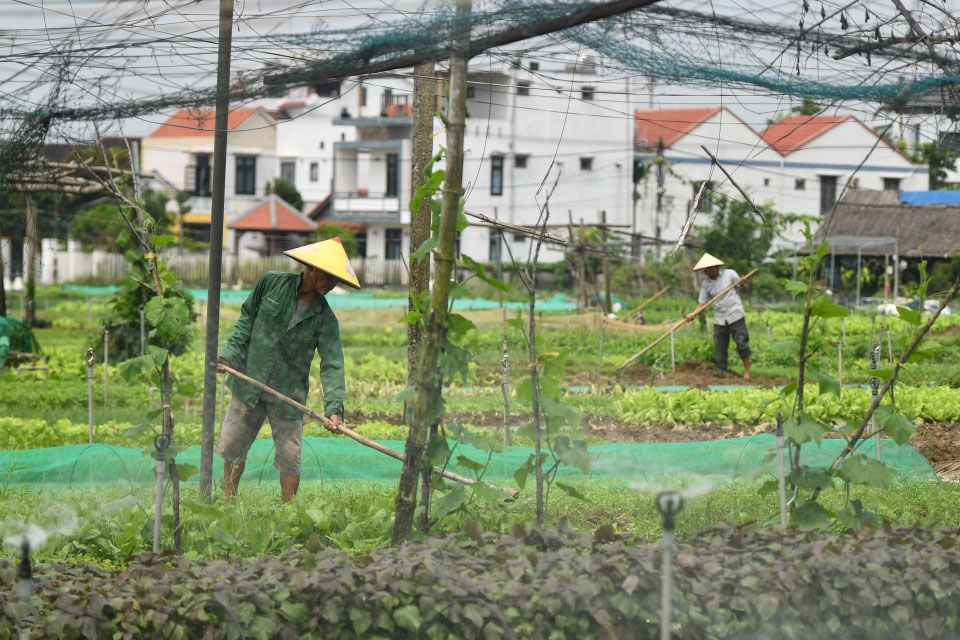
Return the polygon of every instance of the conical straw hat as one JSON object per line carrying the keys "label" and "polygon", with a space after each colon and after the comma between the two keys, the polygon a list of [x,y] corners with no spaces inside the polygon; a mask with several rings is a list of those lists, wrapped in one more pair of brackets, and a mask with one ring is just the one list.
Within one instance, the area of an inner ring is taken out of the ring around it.
{"label": "conical straw hat", "polygon": [[354,271],[350,263],[339,237],[334,238],[285,251],[284,254],[301,263],[321,270],[333,276],[342,282],[356,289],[361,288]]}
{"label": "conical straw hat", "polygon": [[698,271],[704,269],[714,266],[720,266],[724,264],[722,261],[708,253],[704,253],[693,269],[694,271]]}

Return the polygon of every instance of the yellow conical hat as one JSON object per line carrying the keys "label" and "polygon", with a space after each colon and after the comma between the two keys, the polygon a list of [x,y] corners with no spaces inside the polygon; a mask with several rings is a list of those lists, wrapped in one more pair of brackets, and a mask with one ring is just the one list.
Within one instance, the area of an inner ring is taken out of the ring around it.
{"label": "yellow conical hat", "polygon": [[693,270],[697,271],[714,266],[720,266],[724,264],[722,261],[708,253],[704,253],[703,255],[695,266]]}
{"label": "yellow conical hat", "polygon": [[334,238],[285,251],[284,254],[301,263],[321,270],[333,276],[342,282],[356,289],[361,288],[354,271],[350,263],[339,237]]}

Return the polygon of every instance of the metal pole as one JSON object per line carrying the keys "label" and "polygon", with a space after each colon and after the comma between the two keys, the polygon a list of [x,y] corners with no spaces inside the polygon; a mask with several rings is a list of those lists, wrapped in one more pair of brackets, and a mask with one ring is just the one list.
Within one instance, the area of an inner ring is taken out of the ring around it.
{"label": "metal pole", "polygon": [[886,324],[886,332],[888,351],[888,362],[892,364],[893,362],[892,344],[891,337],[891,331],[888,324]]}
{"label": "metal pole", "polygon": [[88,303],[87,307],[88,315],[88,329],[93,329],[93,322],[92,301],[92,297],[88,297]]}
{"label": "metal pole", "polygon": [[153,536],[153,544],[152,549],[154,553],[160,553],[160,542],[162,519],[162,503],[164,484],[164,476],[166,464],[166,453],[169,442],[166,435],[161,433],[155,437],[154,444],[156,449],[157,465],[156,469],[157,483],[155,503],[155,514]]}
{"label": "metal pole", "polygon": [[104,330],[104,357],[103,361],[104,369],[103,376],[104,380],[103,391],[103,400],[104,410],[107,410],[108,398],[108,374],[109,352],[109,330],[105,325]]}
{"label": "metal pole", "polygon": [[[202,498],[210,498],[212,479],[214,426],[217,374],[216,367],[219,336],[219,318],[224,212],[225,184],[229,98],[231,41],[232,35],[233,0],[220,0],[217,82],[215,116],[214,158],[207,299],[203,405],[199,491]],[[245,363],[232,363],[241,368]]]}
{"label": "metal pole", "polygon": [[140,354],[141,356],[145,354],[145,317],[144,310],[142,306],[139,312],[140,320]]}
{"label": "metal pole", "polygon": [[503,405],[503,436],[505,445],[511,445],[511,438],[509,426],[510,416],[509,358],[506,337],[504,334],[503,339],[503,356],[501,362]]}
{"label": "metal pole", "polygon": [[88,443],[93,445],[94,433],[94,411],[93,406],[94,402],[93,395],[94,363],[95,356],[92,348],[88,348],[87,355],[87,369],[88,391]]}
{"label": "metal pole", "polygon": [[673,592],[672,577],[675,519],[678,512],[683,508],[683,498],[679,493],[672,491],[665,491],[657,495],[657,506],[662,516],[663,524],[663,546],[661,574],[662,578],[660,627],[660,640],[670,640],[672,621],[672,596]]}
{"label": "metal pole", "polygon": [[785,528],[787,523],[786,495],[785,484],[784,442],[783,420],[782,415],[778,410],[777,417],[776,435],[777,451],[778,477],[778,489],[779,501],[780,521],[781,527]]}
{"label": "metal pole", "polygon": [[[871,402],[874,402],[879,394],[880,379],[875,375],[870,377],[871,395]],[[877,344],[871,355],[871,369],[875,371],[878,367],[879,362],[881,355],[881,345]],[[875,453],[877,461],[882,461],[881,456],[881,446],[879,433],[875,433]],[[875,419],[871,415],[870,430],[876,432]]]}
{"label": "metal pole", "polygon": [[843,351],[843,338],[842,332],[838,339],[838,383],[842,388],[843,378],[843,367],[842,363]]}

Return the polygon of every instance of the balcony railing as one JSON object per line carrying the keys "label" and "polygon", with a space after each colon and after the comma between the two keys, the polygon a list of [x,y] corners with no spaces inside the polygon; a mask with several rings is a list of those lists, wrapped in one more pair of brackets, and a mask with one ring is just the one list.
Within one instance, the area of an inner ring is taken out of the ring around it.
{"label": "balcony railing", "polygon": [[385,94],[381,96],[381,106],[380,113],[381,117],[412,117],[413,113],[413,103],[410,95],[405,94],[401,95]]}

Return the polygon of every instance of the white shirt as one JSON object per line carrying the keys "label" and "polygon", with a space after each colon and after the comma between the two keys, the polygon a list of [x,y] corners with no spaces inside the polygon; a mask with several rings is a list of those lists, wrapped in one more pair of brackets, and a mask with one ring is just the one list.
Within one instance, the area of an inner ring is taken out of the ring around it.
{"label": "white shirt", "polygon": [[[714,324],[723,326],[731,324],[745,317],[742,301],[736,288],[734,288],[714,303]],[[739,276],[734,269],[721,269],[716,280],[705,276],[701,284],[698,301],[699,304],[706,303],[719,293],[739,280]]]}

